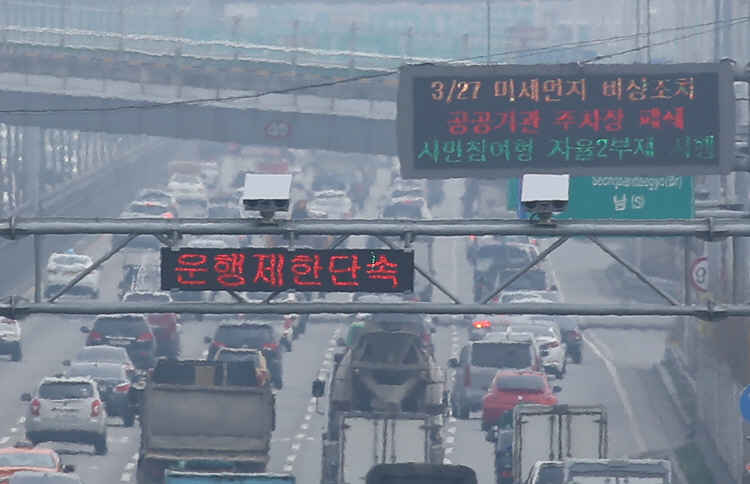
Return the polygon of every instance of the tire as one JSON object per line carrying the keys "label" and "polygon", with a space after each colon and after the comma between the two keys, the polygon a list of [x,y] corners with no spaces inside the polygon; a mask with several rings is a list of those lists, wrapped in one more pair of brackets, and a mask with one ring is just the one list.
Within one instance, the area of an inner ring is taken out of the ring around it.
{"label": "tire", "polygon": [[106,434],[102,434],[104,435],[99,435],[95,437],[94,446],[95,454],[100,456],[104,456],[108,453],[107,438]]}
{"label": "tire", "polygon": [[457,409],[457,414],[456,418],[460,419],[461,420],[468,420],[470,417],[470,411],[468,407],[463,405],[459,405]]}
{"label": "tire", "polygon": [[581,364],[582,360],[582,353],[580,350],[572,355],[572,362],[575,364]]}
{"label": "tire", "polygon": [[124,427],[134,427],[136,417],[135,410],[129,407],[124,410],[122,417]]}
{"label": "tire", "polygon": [[274,388],[278,390],[283,388],[283,378],[281,372],[282,371],[280,371],[272,373],[271,378],[271,382]]}
{"label": "tire", "polygon": [[451,416],[455,418],[458,418],[458,410],[456,406],[452,404],[451,405]]}
{"label": "tire", "polygon": [[13,350],[10,356],[12,362],[18,362],[22,360],[22,350],[20,346],[20,345],[13,349]]}

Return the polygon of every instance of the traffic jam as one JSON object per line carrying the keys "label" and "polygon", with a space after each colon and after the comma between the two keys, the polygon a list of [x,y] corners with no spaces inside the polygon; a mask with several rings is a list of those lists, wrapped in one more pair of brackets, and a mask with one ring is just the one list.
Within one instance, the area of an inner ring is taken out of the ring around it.
{"label": "traffic jam", "polygon": [[[563,475],[596,476],[600,469],[585,464],[619,462],[621,476],[636,468],[652,482],[670,483],[670,462],[657,459],[610,460],[607,408],[589,392],[587,401],[566,387],[570,379],[576,387],[604,370],[583,363],[592,359],[575,316],[471,314],[454,316],[375,313],[354,314],[238,314],[136,313],[65,319],[64,326],[76,325],[77,345],[60,347],[64,357],[19,396],[23,405],[15,432],[0,441],[0,478],[10,483],[37,483],[11,477],[28,473],[60,474],[59,480],[38,482],[173,484],[244,482],[356,483],[383,471],[378,464],[418,464],[421,473],[459,474],[460,482],[563,483]],[[373,237],[353,236],[334,246],[329,236],[302,235],[292,248],[279,236],[186,235],[177,248],[164,246],[157,238],[142,234],[127,242],[112,259],[69,286],[104,251],[121,246],[126,238],[116,235],[52,252],[45,269],[44,297],[65,301],[101,300],[146,303],[249,301],[257,304],[324,302],[401,303],[441,301],[445,298],[415,267],[436,278],[449,276],[452,288],[469,300],[494,303],[562,302],[561,284],[550,261],[544,259],[499,292],[494,290],[539,255],[547,241],[525,237],[473,236],[447,242],[434,237],[417,237],[409,251],[389,248]],[[213,160],[169,161],[162,184],[143,187],[119,215],[123,218],[250,218],[259,215],[246,209],[248,175],[289,176],[289,206],[274,216],[295,219],[356,219],[511,218],[504,186],[493,183],[401,179],[396,158],[368,157],[365,170],[346,170],[344,161],[324,152],[249,147]],[[9,365],[33,365],[41,323],[0,319],[0,353],[8,354]],[[565,423],[565,433],[549,431],[552,421]],[[550,444],[565,454],[550,455]],[[397,465],[391,471],[409,473]]]}

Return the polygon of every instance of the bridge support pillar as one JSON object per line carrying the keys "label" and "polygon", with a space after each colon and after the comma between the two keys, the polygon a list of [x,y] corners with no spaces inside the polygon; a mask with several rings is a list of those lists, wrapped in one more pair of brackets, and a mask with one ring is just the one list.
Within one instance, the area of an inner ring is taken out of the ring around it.
{"label": "bridge support pillar", "polygon": [[44,216],[41,212],[40,179],[41,157],[42,152],[41,139],[41,129],[37,127],[27,126],[23,128],[23,136],[21,149],[24,166],[26,173],[26,185],[23,189],[27,195],[27,199],[34,208],[34,212],[36,216]]}

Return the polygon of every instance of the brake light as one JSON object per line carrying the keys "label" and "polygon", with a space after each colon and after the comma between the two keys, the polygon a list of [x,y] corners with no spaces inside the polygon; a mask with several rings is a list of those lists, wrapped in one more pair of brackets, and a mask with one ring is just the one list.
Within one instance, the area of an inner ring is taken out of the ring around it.
{"label": "brake light", "polygon": [[545,345],[547,348],[555,348],[559,346],[559,342],[557,341],[553,341],[548,343]]}
{"label": "brake light", "polygon": [[91,417],[97,417],[100,415],[101,409],[101,402],[98,398],[92,402],[91,407]]}
{"label": "brake light", "polygon": [[271,343],[266,343],[262,345],[262,349],[265,349],[275,351],[277,350],[279,345],[278,342],[269,342]]}
{"label": "brake light", "polygon": [[581,337],[581,336],[578,332],[574,331],[569,331],[568,334],[570,338],[575,339],[580,339]]}
{"label": "brake light", "polygon": [[137,339],[137,341],[141,342],[152,341],[154,338],[153,333],[149,332],[143,332]]}
{"label": "brake light", "polygon": [[121,393],[128,392],[131,387],[132,386],[128,383],[121,383],[115,387],[115,392],[119,392]]}
{"label": "brake light", "polygon": [[491,324],[490,321],[485,321],[478,321],[474,323],[474,327],[478,329],[489,328],[490,328]]}
{"label": "brake light", "polygon": [[285,320],[284,327],[287,328],[291,328],[293,319],[290,317],[286,317]]}
{"label": "brake light", "polygon": [[512,472],[510,469],[506,469],[501,472],[501,477],[505,479],[513,478],[512,477]]}
{"label": "brake light", "polygon": [[33,416],[39,416],[40,414],[40,409],[41,403],[38,399],[34,398],[30,403],[30,410]]}
{"label": "brake light", "polygon": [[92,331],[89,334],[89,338],[94,341],[100,341],[102,338],[102,334]]}
{"label": "brake light", "polygon": [[172,213],[168,212],[162,215],[162,218],[169,219],[175,218],[174,217],[174,215]]}
{"label": "brake light", "polygon": [[217,341],[213,341],[212,344],[213,347],[220,348],[228,346],[224,343]]}
{"label": "brake light", "polygon": [[468,364],[465,368],[464,375],[464,386],[466,387],[470,387],[471,385],[471,376],[470,367]]}

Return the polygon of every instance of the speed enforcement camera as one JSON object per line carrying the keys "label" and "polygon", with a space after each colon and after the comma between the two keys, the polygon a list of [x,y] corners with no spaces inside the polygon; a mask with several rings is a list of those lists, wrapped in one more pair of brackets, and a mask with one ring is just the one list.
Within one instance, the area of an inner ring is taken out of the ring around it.
{"label": "speed enforcement camera", "polygon": [[563,212],[567,210],[569,198],[569,175],[531,174],[523,175],[521,189],[521,202],[524,210],[529,213],[540,214],[549,214]]}
{"label": "speed enforcement camera", "polygon": [[245,178],[242,200],[244,209],[248,211],[256,211],[260,213],[264,221],[270,222],[275,212],[285,212],[289,209],[291,194],[292,174],[258,174],[246,173]]}

